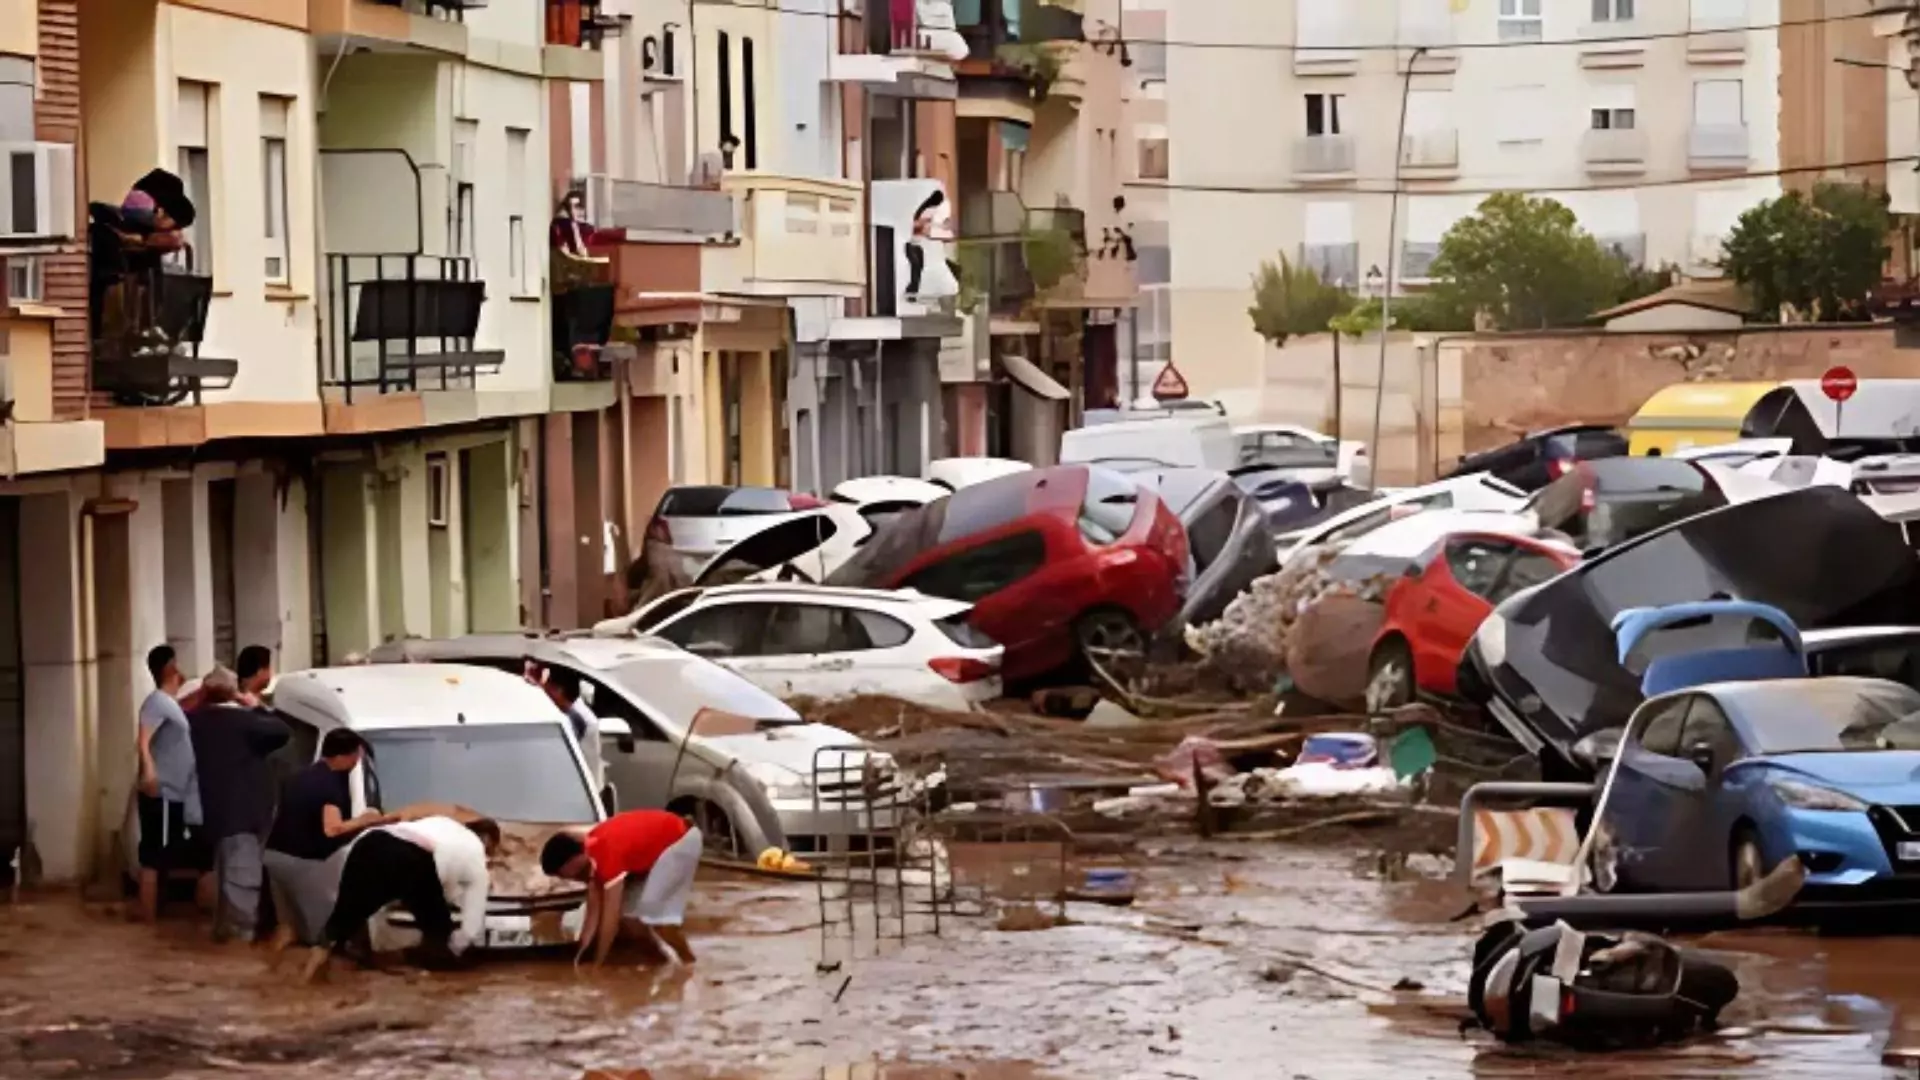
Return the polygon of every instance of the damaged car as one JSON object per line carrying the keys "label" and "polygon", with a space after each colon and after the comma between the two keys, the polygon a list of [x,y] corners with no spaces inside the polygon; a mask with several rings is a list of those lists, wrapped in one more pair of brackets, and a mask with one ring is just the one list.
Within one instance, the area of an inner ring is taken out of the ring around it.
{"label": "damaged car", "polygon": [[1184,525],[1195,570],[1184,604],[1165,631],[1177,633],[1179,628],[1214,620],[1257,579],[1277,570],[1277,556],[1269,528],[1267,510],[1228,473],[1204,469],[1167,469],[1134,474],[1134,479],[1157,492]]}
{"label": "damaged car", "polygon": [[[1920,606],[1920,566],[1899,529],[1844,489],[1811,486],[1710,510],[1613,547],[1555,579],[1503,601],[1483,622],[1467,648],[1459,675],[1462,696],[1487,708],[1496,721],[1541,760],[1550,776],[1585,777],[1592,766],[1576,761],[1571,748],[1586,734],[1623,725],[1643,696],[1639,680],[1620,664],[1610,622],[1624,610],[1680,602],[1738,598],[1780,608],[1804,632],[1849,627],[1902,625]],[[1712,619],[1674,643],[1693,650],[1718,640],[1731,647],[1745,643],[1746,623]]]}

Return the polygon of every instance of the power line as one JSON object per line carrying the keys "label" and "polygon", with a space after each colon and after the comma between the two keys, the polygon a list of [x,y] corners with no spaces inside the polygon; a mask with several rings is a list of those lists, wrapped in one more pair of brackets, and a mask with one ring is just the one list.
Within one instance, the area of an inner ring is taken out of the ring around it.
{"label": "power line", "polygon": [[[1650,33],[1550,39],[1465,42],[1424,45],[1433,51],[1588,46],[1687,39],[1729,33],[1752,33],[1833,24],[1873,18],[1886,12],[1869,11],[1772,22]],[[1241,50],[1295,53],[1404,51],[1420,47],[1421,43],[1378,43],[1306,46],[1284,43],[1172,40],[1161,38],[1126,38],[1117,33],[1113,36],[1088,37],[1086,43],[1097,47],[1152,46],[1175,48]],[[860,18],[856,13],[795,8],[751,0],[685,0],[692,7],[724,7],[773,13],[837,19]],[[1114,25],[1099,20],[1098,26],[1119,30]],[[882,3],[886,0],[864,0],[868,3]]]}
{"label": "power line", "polygon": [[1176,183],[1168,181],[1122,181],[1123,188],[1227,194],[1315,194],[1331,196],[1347,193],[1417,197],[1424,195],[1489,195],[1513,192],[1545,194],[1637,190],[1701,185],[1706,186],[1747,179],[1777,178],[1830,171],[1902,164],[1920,164],[1920,154],[1837,162],[1756,171],[1717,173],[1706,176],[1673,177],[1627,183],[1535,186],[1408,188],[1353,186],[1368,184],[1392,184],[1388,179],[1372,178],[1349,182],[1265,186]]}

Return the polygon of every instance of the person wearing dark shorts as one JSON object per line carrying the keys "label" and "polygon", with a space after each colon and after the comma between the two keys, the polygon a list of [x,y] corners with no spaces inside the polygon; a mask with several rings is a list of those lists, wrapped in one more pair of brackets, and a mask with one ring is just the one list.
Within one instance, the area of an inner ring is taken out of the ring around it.
{"label": "person wearing dark shorts", "polygon": [[137,814],[139,829],[138,850],[140,867],[137,916],[150,923],[158,918],[162,879],[182,870],[206,873],[211,861],[195,834],[203,820],[190,724],[176,696],[185,681],[176,662],[175,649],[163,644],[150,649],[146,663],[156,686],[139,708]]}
{"label": "person wearing dark shorts", "polygon": [[323,974],[333,953],[342,951],[366,931],[369,920],[389,904],[399,904],[411,914],[427,955],[437,957],[452,956],[451,941],[455,927],[433,852],[407,836],[384,826],[366,830],[349,847],[341,873],[337,896],[320,942],[310,954],[303,978],[310,981]]}

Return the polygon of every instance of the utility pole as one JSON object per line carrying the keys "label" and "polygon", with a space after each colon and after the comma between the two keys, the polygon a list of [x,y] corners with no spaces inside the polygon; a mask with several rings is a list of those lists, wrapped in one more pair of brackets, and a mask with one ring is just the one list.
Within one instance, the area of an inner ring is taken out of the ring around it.
{"label": "utility pole", "polygon": [[[1399,245],[1397,231],[1408,107],[1412,80],[1420,60],[1429,51],[1425,45],[1413,49],[1406,63],[1394,147],[1394,162],[1390,192],[1389,243],[1381,302],[1381,323],[1371,435],[1367,449],[1377,470],[1384,457],[1380,443],[1383,405],[1386,390],[1387,355],[1391,324],[1391,299],[1395,281],[1396,258]],[[1341,439],[1341,432],[1335,431],[1334,438]]]}

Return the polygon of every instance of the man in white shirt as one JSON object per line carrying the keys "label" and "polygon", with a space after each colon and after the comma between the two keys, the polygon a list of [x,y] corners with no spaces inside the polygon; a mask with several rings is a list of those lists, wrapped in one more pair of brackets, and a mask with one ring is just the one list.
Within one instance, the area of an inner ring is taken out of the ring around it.
{"label": "man in white shirt", "polygon": [[304,973],[308,982],[323,973],[332,954],[345,948],[381,909],[396,903],[409,911],[427,949],[459,955],[483,935],[489,886],[487,860],[500,844],[499,825],[484,817],[465,824],[448,817],[428,816],[367,830],[355,838],[342,866],[338,893],[320,945],[311,954]]}

